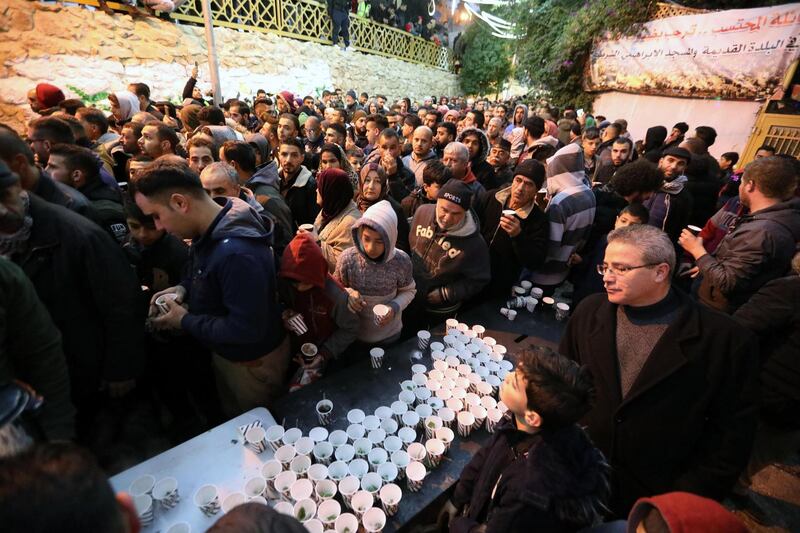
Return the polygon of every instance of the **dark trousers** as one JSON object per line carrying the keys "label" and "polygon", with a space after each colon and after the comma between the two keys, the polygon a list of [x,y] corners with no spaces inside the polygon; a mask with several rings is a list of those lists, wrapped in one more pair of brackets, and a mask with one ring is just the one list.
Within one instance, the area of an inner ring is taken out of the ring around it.
{"label": "dark trousers", "polygon": [[340,34],[343,39],[346,47],[350,45],[349,28],[349,16],[348,12],[335,9],[331,10],[332,30],[332,35],[331,39],[334,46],[338,44]]}

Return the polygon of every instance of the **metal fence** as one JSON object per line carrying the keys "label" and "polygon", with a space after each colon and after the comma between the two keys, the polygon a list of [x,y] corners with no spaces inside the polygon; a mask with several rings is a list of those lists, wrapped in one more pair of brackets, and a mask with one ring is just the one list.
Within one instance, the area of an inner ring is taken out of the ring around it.
{"label": "metal fence", "polygon": [[[331,21],[325,4],[312,0],[210,0],[214,26],[224,27],[249,31],[274,33],[281,36],[326,44],[331,44]],[[451,71],[454,63],[451,50],[397,28],[378,23],[370,19],[358,17],[351,13],[350,18],[351,47],[359,51]],[[169,16],[174,20],[203,25],[201,0],[188,0]],[[117,11],[130,12],[134,8],[108,1],[108,6]],[[97,0],[71,0],[76,3],[98,7]]]}

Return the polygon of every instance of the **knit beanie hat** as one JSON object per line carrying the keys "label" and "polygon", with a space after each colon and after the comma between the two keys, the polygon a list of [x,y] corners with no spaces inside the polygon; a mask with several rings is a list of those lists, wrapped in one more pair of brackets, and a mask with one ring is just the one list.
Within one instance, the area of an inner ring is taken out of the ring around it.
{"label": "knit beanie hat", "polygon": [[528,159],[517,165],[514,170],[513,175],[521,175],[532,180],[536,184],[537,190],[541,189],[544,182],[546,172],[544,166],[538,161],[534,159]]}
{"label": "knit beanie hat", "polygon": [[354,90],[351,89],[346,92],[346,96],[349,96],[353,98],[353,99],[357,99],[357,96]]}
{"label": "knit beanie hat", "polygon": [[472,198],[472,193],[468,186],[460,180],[454,179],[450,179],[439,191],[437,198],[440,199],[445,199],[462,207],[465,211],[470,209]]}
{"label": "knit beanie hat", "polygon": [[42,108],[47,109],[57,106],[61,102],[65,100],[65,96],[59,88],[53,85],[45,83],[41,83],[37,85],[35,90],[37,99]]}

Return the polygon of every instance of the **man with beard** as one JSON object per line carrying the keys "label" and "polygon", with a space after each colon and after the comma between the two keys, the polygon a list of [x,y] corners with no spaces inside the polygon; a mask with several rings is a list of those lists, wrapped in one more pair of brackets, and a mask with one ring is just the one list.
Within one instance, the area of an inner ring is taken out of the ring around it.
{"label": "man with beard", "polygon": [[368,145],[366,123],[367,125],[367,115],[365,111],[358,109],[353,113],[348,134],[357,147],[362,149]]}
{"label": "man with beard", "polygon": [[633,144],[630,139],[623,137],[617,137],[611,145],[610,158],[608,161],[602,160],[597,163],[597,167],[592,181],[594,183],[606,184],[617,171],[620,168],[631,160],[631,156],[633,149]]}
{"label": "man with beard", "polygon": [[319,118],[315,116],[309,116],[306,121],[303,127],[305,135],[304,140],[305,153],[304,154],[305,166],[311,170],[316,170],[319,164],[319,156],[322,146],[325,142]]}
{"label": "man with beard", "polygon": [[514,175],[510,162],[511,144],[507,139],[499,138],[492,144],[487,161],[493,168],[495,175],[495,182],[500,187],[508,184],[512,180]]}
{"label": "man with beard", "polygon": [[434,138],[434,143],[436,155],[441,159],[444,154],[444,150],[448,144],[455,141],[457,132],[455,124],[447,122],[440,122],[436,127],[436,134]]}
{"label": "man with beard", "polygon": [[481,129],[473,127],[468,127],[463,130],[457,140],[469,149],[469,156],[470,168],[472,172],[485,189],[492,189],[497,187],[496,179],[493,168],[486,160],[489,150],[489,141],[486,135]]}
{"label": "man with beard", "polygon": [[678,147],[671,147],[663,150],[658,166],[664,175],[664,182],[659,190],[643,203],[650,213],[648,224],[659,228],[669,236],[673,243],[677,243],[682,229],[687,225],[691,211],[693,200],[690,192],[686,187],[687,178],[684,174],[686,167],[691,160],[691,155],[686,149]]}
{"label": "man with beard", "polygon": [[433,138],[433,133],[427,126],[419,126],[414,132],[412,138],[412,153],[406,156],[402,159],[404,165],[414,174],[417,186],[421,186],[423,182],[423,171],[428,161],[436,158],[436,153],[432,150]]}
{"label": "man with beard", "polygon": [[[488,245],[491,262],[492,278],[487,290],[492,296],[508,295],[511,287],[519,278],[523,268],[533,271],[543,264],[546,255],[549,235],[549,223],[545,214],[535,203],[536,194],[543,184],[545,177],[545,167],[536,160],[528,160],[517,166],[510,186],[479,194],[475,209],[480,220],[481,233]],[[506,210],[513,210],[515,214],[508,214]]]}

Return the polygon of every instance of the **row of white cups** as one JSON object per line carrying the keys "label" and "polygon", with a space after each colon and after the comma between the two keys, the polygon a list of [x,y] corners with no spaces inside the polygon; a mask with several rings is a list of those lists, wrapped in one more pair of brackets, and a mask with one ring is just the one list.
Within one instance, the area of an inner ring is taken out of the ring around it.
{"label": "row of white cups", "polygon": [[[328,398],[316,403],[320,426],[312,429],[306,437],[300,429],[276,425],[266,428],[256,424],[244,429],[244,444],[257,455],[270,448],[274,457],[263,464],[259,475],[246,480],[241,490],[222,497],[219,488],[212,484],[203,485],[194,493],[193,504],[209,517],[249,501],[272,504],[277,511],[295,517],[312,533],[355,533],[361,524],[367,533],[379,533],[398,510],[402,497],[401,482],[412,493],[420,490],[428,473],[440,464],[458,434],[463,438],[482,426],[491,433],[507,411],[507,407],[496,399],[501,381],[514,367],[505,357],[506,349],[486,334],[482,325],[468,326],[450,318],[442,342],[432,342],[429,331],[418,332],[419,350],[431,352],[432,369],[418,363],[413,365],[411,378],[402,382],[397,400],[368,414],[359,408],[347,412],[348,428],[328,431],[325,427],[332,419],[334,405]],[[152,524],[154,508],[171,509],[180,503],[177,479],[169,477],[156,481],[153,476],[141,476],[132,483],[129,490],[144,525]],[[167,533],[190,533],[189,525],[180,521],[169,528]]]}

